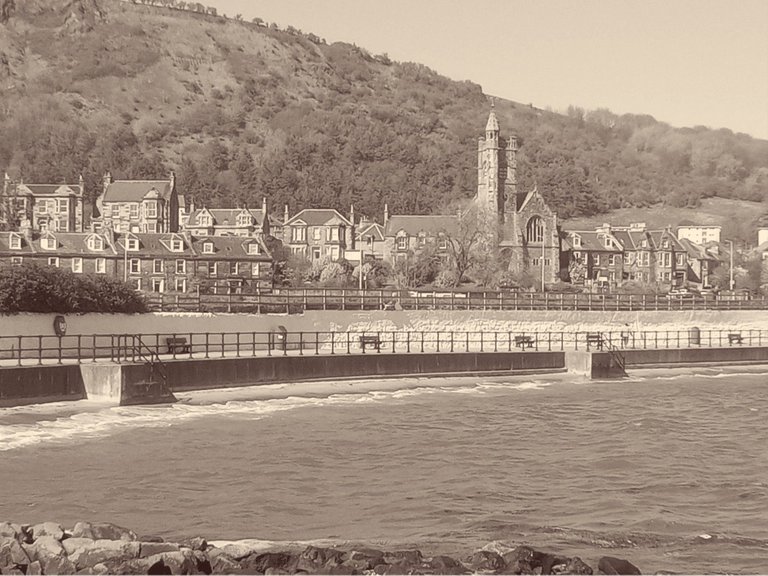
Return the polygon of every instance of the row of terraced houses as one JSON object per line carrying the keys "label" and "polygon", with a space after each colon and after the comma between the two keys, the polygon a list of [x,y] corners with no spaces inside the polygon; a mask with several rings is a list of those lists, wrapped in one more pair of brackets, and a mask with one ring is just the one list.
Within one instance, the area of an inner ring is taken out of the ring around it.
{"label": "row of terraced houses", "polygon": [[515,271],[527,271],[551,282],[561,279],[577,285],[617,287],[627,281],[708,287],[713,269],[723,260],[719,226],[693,226],[677,229],[653,229],[639,223],[623,227],[604,225],[594,230],[561,230],[555,213],[536,190],[518,191],[516,172],[517,139],[501,137],[495,113],[491,109],[484,136],[478,139],[478,191],[470,206],[459,215],[391,215],[385,206],[382,222],[356,216],[352,206],[346,215],[334,209],[306,208],[291,214],[286,206],[280,215],[269,212],[266,198],[260,207],[221,209],[199,206],[177,189],[175,174],[156,180],[116,180],[107,172],[90,223],[85,220],[83,178],[73,184],[30,184],[4,176],[0,210],[0,266],[32,261],[70,269],[76,273],[104,274],[125,279],[140,290],[157,292],[234,291],[268,290],[272,287],[275,249],[281,245],[292,254],[312,260],[350,260],[353,264],[373,257],[393,264],[410,260],[428,247],[444,260],[451,259],[450,243],[457,242],[469,219],[481,218],[493,241]]}

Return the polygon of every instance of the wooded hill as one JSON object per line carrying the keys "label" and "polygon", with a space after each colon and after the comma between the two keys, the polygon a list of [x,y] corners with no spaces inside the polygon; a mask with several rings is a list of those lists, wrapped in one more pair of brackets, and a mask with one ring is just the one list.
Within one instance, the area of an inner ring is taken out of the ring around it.
{"label": "wooded hill", "polygon": [[[108,0],[0,0],[0,123],[0,168],[28,182],[75,182],[82,172],[91,198],[100,192],[102,174],[109,169],[116,178],[150,178],[175,170],[181,192],[208,206],[260,205],[263,195],[278,214],[287,203],[293,211],[305,207],[333,207],[381,219],[385,201],[393,213],[428,213],[444,210],[454,200],[473,196],[476,185],[476,140],[482,136],[490,105],[479,84],[453,81],[420,64],[392,62],[386,55],[371,55],[362,48],[342,43],[329,44],[312,34],[182,9],[169,0],[161,7]],[[646,115],[616,115],[606,110],[585,111],[572,107],[565,116],[518,103],[496,99],[496,109],[504,134],[516,133],[520,141],[519,174],[522,187],[537,185],[562,218],[593,214],[613,208],[667,203],[676,206],[696,206],[701,198],[715,196],[763,201],[768,197],[768,142],[724,129],[672,128]]]}

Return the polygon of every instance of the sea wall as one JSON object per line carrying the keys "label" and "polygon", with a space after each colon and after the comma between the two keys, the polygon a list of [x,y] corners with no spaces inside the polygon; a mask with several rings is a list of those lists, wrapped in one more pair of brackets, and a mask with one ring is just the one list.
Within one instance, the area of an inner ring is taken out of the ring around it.
{"label": "sea wall", "polygon": [[82,375],[78,365],[55,365],[48,366],[4,367],[0,368],[0,407],[47,402],[53,402],[69,400],[78,400],[86,398],[86,392]]}
{"label": "sea wall", "polygon": [[768,347],[749,347],[736,345],[726,348],[693,348],[646,350],[627,350],[623,352],[627,369],[660,366],[673,366],[700,365],[710,363],[720,363],[732,365],[758,363],[768,363]]}
{"label": "sea wall", "polygon": [[[292,315],[221,314],[203,313],[157,313],[130,315],[114,314],[66,315],[67,335],[115,334],[120,333],[155,334],[221,332],[267,332],[283,325],[289,332],[342,331],[483,331],[487,332],[582,331],[620,331],[628,324],[634,331],[651,330],[685,331],[695,326],[703,330],[713,329],[768,330],[768,313],[752,311],[664,311],[642,312],[574,311],[482,311],[409,310],[405,311],[313,311]],[[5,337],[46,335],[53,336],[53,314],[30,314],[0,315],[0,349],[12,347],[13,342]]]}

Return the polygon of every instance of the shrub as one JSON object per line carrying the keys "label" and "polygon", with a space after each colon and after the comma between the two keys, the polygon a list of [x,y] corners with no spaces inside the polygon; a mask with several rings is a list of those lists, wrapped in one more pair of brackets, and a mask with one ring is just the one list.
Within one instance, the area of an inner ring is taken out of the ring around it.
{"label": "shrub", "polygon": [[130,287],[121,281],[101,276],[74,273],[54,267],[26,264],[0,269],[0,313],[32,312],[37,313],[78,313],[95,312],[118,313],[138,313],[147,311],[147,306],[143,298]]}

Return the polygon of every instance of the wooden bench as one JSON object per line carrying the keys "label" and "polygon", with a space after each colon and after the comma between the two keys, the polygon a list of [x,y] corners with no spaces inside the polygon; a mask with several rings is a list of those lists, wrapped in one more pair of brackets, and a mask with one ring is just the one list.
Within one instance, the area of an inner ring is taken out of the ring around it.
{"label": "wooden bench", "polygon": [[187,353],[191,351],[191,346],[184,337],[169,337],[165,339],[168,350],[168,354],[183,353]]}
{"label": "wooden bench", "polygon": [[588,349],[593,343],[598,350],[602,350],[603,346],[603,338],[601,333],[586,333],[586,341]]}
{"label": "wooden bench", "polygon": [[515,336],[514,340],[515,346],[523,349],[526,347],[531,348],[535,345],[535,341],[532,337],[524,335]]}
{"label": "wooden bench", "polygon": [[731,345],[734,343],[741,345],[743,341],[743,336],[739,333],[728,333],[728,337],[729,345]]}
{"label": "wooden bench", "polygon": [[366,346],[370,346],[374,348],[379,351],[382,343],[378,335],[362,335],[359,337],[360,345],[363,351],[365,350]]}

